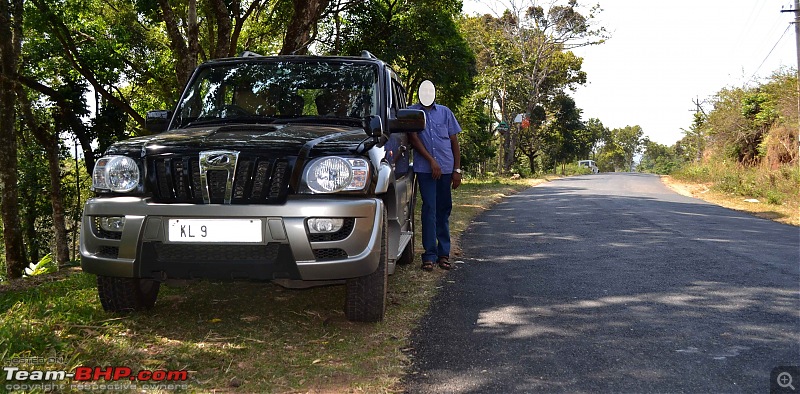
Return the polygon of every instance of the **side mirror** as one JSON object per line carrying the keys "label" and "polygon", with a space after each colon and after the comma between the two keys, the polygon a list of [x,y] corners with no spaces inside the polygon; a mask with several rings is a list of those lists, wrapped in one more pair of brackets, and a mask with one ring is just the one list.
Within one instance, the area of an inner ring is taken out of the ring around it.
{"label": "side mirror", "polygon": [[426,120],[424,111],[416,109],[399,109],[395,118],[389,119],[389,128],[391,133],[415,132],[421,132],[426,127]]}
{"label": "side mirror", "polygon": [[170,120],[172,116],[172,111],[162,110],[155,110],[153,111],[148,111],[146,115],[145,122],[145,129],[151,133],[160,133],[166,130],[169,124]]}
{"label": "side mirror", "polygon": [[372,115],[364,118],[363,126],[367,135],[373,137],[379,137],[384,134],[382,120],[380,116]]}

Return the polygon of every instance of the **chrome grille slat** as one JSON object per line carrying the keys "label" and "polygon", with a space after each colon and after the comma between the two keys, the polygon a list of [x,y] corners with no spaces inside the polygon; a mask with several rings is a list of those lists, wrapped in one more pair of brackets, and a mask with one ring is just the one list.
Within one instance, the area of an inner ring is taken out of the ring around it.
{"label": "chrome grille slat", "polygon": [[[213,168],[208,169],[202,178],[199,156],[195,153],[165,157],[156,157],[149,161],[149,167],[152,174],[149,179],[149,189],[153,191],[154,201],[162,203],[206,203],[221,204],[225,203],[236,204],[280,204],[285,202],[288,191],[289,164],[284,160],[275,160],[267,157],[243,154],[235,167],[235,174],[229,175],[228,170]],[[203,187],[204,183],[208,190],[209,201],[204,201]],[[232,182],[230,193],[226,196],[228,181]]]}

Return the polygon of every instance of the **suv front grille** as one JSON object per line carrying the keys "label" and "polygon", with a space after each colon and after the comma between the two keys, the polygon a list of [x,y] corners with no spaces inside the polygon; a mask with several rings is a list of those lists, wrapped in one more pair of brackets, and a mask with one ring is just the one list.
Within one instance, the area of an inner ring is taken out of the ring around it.
{"label": "suv front grille", "polygon": [[[240,154],[233,178],[231,204],[280,204],[285,202],[288,191],[288,163],[283,160],[274,160],[263,157],[251,157]],[[165,203],[204,203],[204,198],[201,181],[199,154],[181,156],[157,157],[149,161],[148,183],[156,202]],[[211,169],[206,174],[210,202],[216,204],[224,203],[229,173],[225,170]]]}
{"label": "suv front grille", "polygon": [[345,250],[335,248],[331,248],[327,249],[313,249],[316,261],[322,261],[333,260],[346,259],[348,256]]}
{"label": "suv front grille", "polygon": [[181,262],[185,261],[198,262],[250,261],[258,261],[266,263],[273,263],[277,259],[279,250],[280,244],[276,243],[252,245],[224,245],[202,244],[170,244],[156,243],[155,248],[158,261],[163,262]]}

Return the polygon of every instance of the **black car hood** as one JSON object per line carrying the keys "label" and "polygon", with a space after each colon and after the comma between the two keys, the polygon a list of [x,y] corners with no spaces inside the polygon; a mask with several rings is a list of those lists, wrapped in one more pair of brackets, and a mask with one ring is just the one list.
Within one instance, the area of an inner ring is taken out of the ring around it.
{"label": "black car hood", "polygon": [[353,153],[360,143],[368,138],[363,128],[349,126],[298,123],[266,125],[254,124],[233,124],[210,127],[199,127],[169,131],[151,136],[137,137],[116,143],[107,150],[105,154],[121,154],[135,157],[179,153],[188,153],[220,149],[267,154],[271,156],[296,156],[304,146],[311,151],[306,153],[314,156],[322,154],[344,154]]}

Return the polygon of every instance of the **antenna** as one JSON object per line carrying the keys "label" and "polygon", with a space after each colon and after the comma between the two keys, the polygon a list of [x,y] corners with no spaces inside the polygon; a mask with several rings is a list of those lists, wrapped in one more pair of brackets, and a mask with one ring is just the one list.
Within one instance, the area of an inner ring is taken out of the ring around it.
{"label": "antenna", "polygon": [[361,55],[361,57],[372,59],[376,59],[377,61],[377,57],[370,52],[366,50],[362,50]]}

